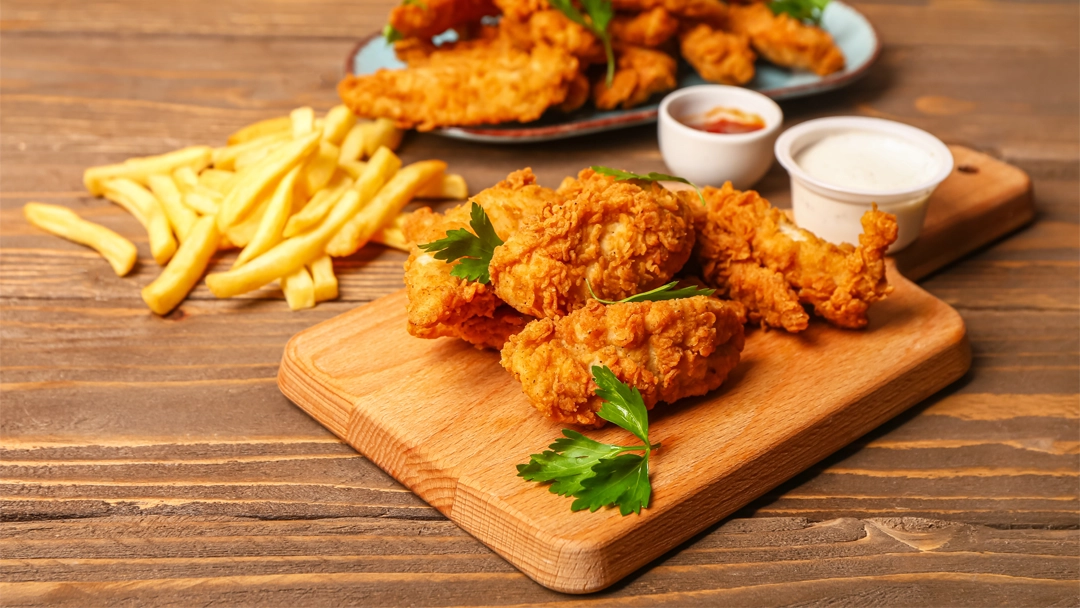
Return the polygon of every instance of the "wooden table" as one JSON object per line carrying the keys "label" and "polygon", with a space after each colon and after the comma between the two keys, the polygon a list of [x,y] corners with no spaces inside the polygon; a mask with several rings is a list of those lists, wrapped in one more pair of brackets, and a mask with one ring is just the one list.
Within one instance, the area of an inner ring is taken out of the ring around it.
{"label": "wooden table", "polygon": [[[1039,217],[1034,225],[923,281],[923,286],[958,309],[968,325],[975,361],[967,377],[604,593],[584,597],[560,595],[533,583],[315,423],[280,395],[274,381],[283,346],[293,333],[400,287],[402,255],[374,245],[337,264],[343,297],[306,312],[289,313],[278,291],[267,289],[235,301],[216,301],[202,285],[179,310],[162,319],[147,312],[138,291],[158,273],[134,218],[81,190],[82,168],[198,143],[216,144],[245,123],[307,104],[323,110],[333,105],[344,58],[358,37],[379,28],[391,1],[223,0],[77,2],[6,0],[2,17],[0,104],[0,332],[2,347],[0,603],[6,605],[209,604],[501,604],[585,602],[632,605],[1074,605],[1078,604],[1078,453],[1080,449],[1080,342],[1079,14],[1076,2],[907,1],[858,3],[885,40],[884,54],[866,78],[845,90],[782,104],[790,121],[835,114],[860,114],[901,120],[1018,165],[1034,178]],[[477,189],[530,164],[548,185],[590,163],[663,171],[652,126],[565,142],[500,149],[412,133],[405,141],[404,159],[444,158]],[[63,204],[135,240],[142,256],[137,272],[121,280],[90,251],[34,230],[20,216],[28,199]],[[788,202],[786,174],[775,167],[759,188],[781,206]]]}

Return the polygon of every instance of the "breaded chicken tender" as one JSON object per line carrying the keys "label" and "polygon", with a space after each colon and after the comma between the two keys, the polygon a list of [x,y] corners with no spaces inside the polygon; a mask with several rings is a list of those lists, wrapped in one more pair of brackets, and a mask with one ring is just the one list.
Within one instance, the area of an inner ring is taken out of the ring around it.
{"label": "breaded chicken tender", "polygon": [[404,3],[391,10],[388,23],[405,38],[431,38],[451,28],[480,21],[482,17],[497,15],[499,11],[491,0],[427,0],[423,3]]}
{"label": "breaded chicken tender", "polygon": [[631,46],[621,46],[616,49],[616,69],[611,85],[607,84],[606,79],[602,78],[595,83],[593,90],[593,99],[597,109],[608,110],[617,107],[630,108],[645,102],[654,94],[668,91],[674,89],[676,85],[677,64],[674,58],[661,51]]}
{"label": "breaded chicken tender", "polygon": [[[511,335],[520,331],[531,318],[523,315],[501,301],[490,286],[450,275],[453,265],[434,258],[433,254],[419,249],[416,244],[432,242],[445,237],[448,230],[463,228],[468,229],[471,203],[466,203],[439,215],[424,207],[411,214],[404,228],[406,238],[412,243],[410,256],[405,265],[405,280],[408,298],[408,330],[411,335],[421,338],[458,337],[479,347],[499,349]],[[537,185],[530,168],[509,174],[507,179],[493,187],[478,193],[471,199],[484,208],[497,234],[504,239],[514,232],[524,218],[541,213],[545,207],[562,202],[563,198],[551,190]]]}
{"label": "breaded chicken tender", "polygon": [[505,17],[499,22],[500,34],[519,48],[527,51],[538,45],[545,45],[560,49],[577,58],[582,67],[592,64],[606,62],[605,50],[600,40],[584,27],[570,20],[558,10],[550,9],[536,12],[521,20]]}
{"label": "breaded chicken tender", "polygon": [[839,327],[857,328],[866,327],[868,306],[893,292],[885,276],[884,253],[897,238],[896,216],[873,209],[862,216],[863,231],[858,248],[850,244],[833,245],[798,227],[755,191],[737,191],[727,182],[721,189],[707,187],[702,191],[707,203],[704,214],[698,215],[695,224],[698,232],[695,256],[701,267],[704,280],[727,296],[746,305],[750,321],[795,332],[805,329],[809,320],[801,304],[811,304],[816,314]]}
{"label": "breaded chicken tender", "polygon": [[718,387],[737,364],[744,345],[744,330],[738,304],[704,296],[683,299],[606,305],[594,300],[563,318],[534,320],[506,343],[502,350],[501,364],[522,384],[523,391],[540,413],[558,422],[597,427],[605,423],[596,414],[601,405],[591,373],[591,366],[606,365],[620,381],[639,390],[647,408],[651,409],[659,402],[670,403],[685,397],[701,395]]}
{"label": "breaded chicken tender", "polygon": [[669,13],[685,20],[701,21],[717,27],[722,26],[727,18],[728,6],[719,0],[612,0],[613,7],[619,12],[641,12],[660,7]]}
{"label": "breaded chicken tender", "polygon": [[661,45],[669,39],[678,31],[679,21],[660,5],[652,9],[633,15],[618,15],[613,18],[610,24],[610,30],[612,38],[619,42],[632,45],[647,47],[655,47]]}
{"label": "breaded chicken tender", "polygon": [[680,49],[683,56],[690,65],[694,67],[702,78],[711,82],[730,85],[743,85],[754,77],[756,56],[750,48],[749,40],[746,36],[722,31],[705,24],[698,24],[680,35]]}
{"label": "breaded chicken tender", "polygon": [[563,103],[579,71],[579,61],[564,50],[540,43],[526,52],[500,39],[458,48],[438,49],[426,54],[413,52],[409,57],[409,68],[402,70],[380,70],[373,74],[361,76],[348,75],[339,83],[338,91],[344,103],[360,117],[392,119],[398,127],[427,131],[442,126],[493,124],[512,121],[527,122],[538,119],[547,108]]}
{"label": "breaded chicken tender", "polygon": [[539,317],[562,316],[584,305],[590,298],[587,280],[598,298],[619,300],[660,286],[669,281],[690,257],[694,241],[692,212],[685,202],[655,183],[616,182],[614,178],[584,169],[576,180],[567,179],[557,191],[567,202],[546,208],[542,215],[525,220],[517,231],[495,250],[489,266],[491,284],[500,298],[522,313]]}
{"label": "breaded chicken tender", "polygon": [[819,27],[805,24],[784,13],[777,15],[764,3],[754,3],[730,7],[729,24],[731,31],[748,36],[755,50],[767,60],[780,66],[808,70],[820,76],[824,76],[842,70],[845,64],[844,56],[829,34]]}

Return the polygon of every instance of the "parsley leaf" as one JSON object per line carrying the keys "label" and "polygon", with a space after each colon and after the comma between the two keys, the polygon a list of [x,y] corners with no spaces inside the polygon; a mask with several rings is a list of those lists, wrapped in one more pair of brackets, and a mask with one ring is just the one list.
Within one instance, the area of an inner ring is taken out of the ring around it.
{"label": "parsley leaf", "polygon": [[472,233],[463,228],[448,230],[445,238],[429,243],[418,245],[420,249],[435,253],[434,258],[448,262],[458,261],[450,271],[453,276],[486,284],[490,282],[489,265],[495,248],[504,242],[499,238],[483,208],[473,201],[470,213],[470,225]]}
{"label": "parsley leaf", "polygon": [[619,426],[631,432],[648,446],[648,422],[647,411],[637,387],[630,387],[620,381],[607,366],[593,366],[591,370],[597,387],[595,394],[605,401],[597,414],[602,418]]}
{"label": "parsley leaf", "polygon": [[570,0],[549,0],[549,4],[561,12],[572,21],[585,28],[597,37],[603,44],[607,61],[606,85],[611,86],[615,70],[615,62],[610,34],[608,31],[608,27],[615,13],[611,0],[580,0],[586,14],[582,14]]}
{"label": "parsley leaf", "polygon": [[649,182],[666,181],[673,181],[687,184],[693,187],[704,205],[705,201],[700,189],[695,184],[684,178],[655,172],[651,172],[647,174],[638,174],[618,169],[602,166],[593,166],[590,168],[599,174],[615,177],[616,181],[627,181],[636,180]]}
{"label": "parsley leaf", "polygon": [[700,288],[696,286],[691,286],[678,289],[673,289],[679,282],[674,281],[652,290],[634,295],[618,301],[605,300],[596,296],[587,278],[586,284],[591,296],[596,300],[604,304],[629,303],[635,302],[669,300],[701,296],[710,296],[717,290],[709,288]]}
{"label": "parsley leaf", "polygon": [[644,456],[633,454],[625,454],[599,462],[593,469],[594,476],[582,480],[583,489],[573,495],[577,498],[571,505],[572,512],[587,509],[593,512],[604,506],[614,504],[619,506],[620,514],[626,516],[633,512],[639,514],[642,508],[647,508],[651,494],[651,486],[648,480],[648,452]]}
{"label": "parsley leaf", "polygon": [[[660,448],[660,444],[649,444],[647,411],[639,391],[620,382],[611,370],[605,366],[593,366],[591,372],[597,385],[596,394],[605,401],[597,415],[627,430],[643,441],[643,445],[621,446],[602,443],[588,438],[576,431],[564,429],[563,436],[550,445],[548,451],[531,455],[529,463],[517,465],[518,475],[528,481],[551,482],[549,489],[552,493],[576,498],[571,507],[572,512],[587,509],[594,512],[603,506],[618,505],[623,516],[633,513],[640,514],[641,508],[647,508],[651,495],[651,487],[648,476],[648,463],[651,450]],[[629,451],[643,451],[645,455],[625,454]]]}
{"label": "parsley leaf", "polygon": [[386,41],[386,42],[391,44],[404,39],[404,35],[390,24],[386,24],[383,29],[382,34]]}
{"label": "parsley leaf", "polygon": [[821,19],[824,11],[830,0],[774,0],[768,4],[773,13],[778,15],[784,13],[799,21],[811,23],[815,25],[820,25]]}
{"label": "parsley leaf", "polygon": [[403,0],[401,5],[408,6],[416,6],[421,9],[427,11],[427,5],[421,0]]}

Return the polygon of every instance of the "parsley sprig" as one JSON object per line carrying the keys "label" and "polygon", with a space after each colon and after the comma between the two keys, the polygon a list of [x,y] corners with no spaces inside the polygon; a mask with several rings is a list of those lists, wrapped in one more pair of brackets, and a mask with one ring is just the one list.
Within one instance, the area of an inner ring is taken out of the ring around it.
{"label": "parsley sprig", "polygon": [[778,15],[784,13],[799,21],[820,25],[821,20],[824,10],[831,0],[774,0],[768,4],[774,14]]}
{"label": "parsley sprig", "polygon": [[391,44],[404,39],[404,37],[401,32],[389,24],[386,24],[383,29],[382,34],[387,43]]}
{"label": "parsley sprig", "polygon": [[683,183],[693,187],[704,205],[705,200],[701,192],[700,188],[687,179],[681,177],[653,172],[646,174],[638,174],[622,170],[604,166],[592,166],[591,169],[599,174],[615,177],[616,181],[629,181],[633,180],[649,182],[668,181]]}
{"label": "parsley sprig", "polygon": [[620,303],[669,300],[686,298],[698,296],[709,296],[715,293],[716,289],[706,288],[700,288],[695,285],[683,288],[675,289],[679,281],[673,281],[655,289],[630,296],[621,300],[613,301],[601,299],[594,292],[590,282],[586,278],[586,284],[592,298],[604,304],[610,305]]}
{"label": "parsley sprig", "polygon": [[615,62],[610,34],[607,29],[615,13],[611,0],[579,0],[585,11],[584,16],[570,0],[549,0],[550,4],[572,21],[584,27],[598,38],[604,46],[607,62],[607,68],[606,85],[611,86],[615,70]]}
{"label": "parsley sprig", "polygon": [[[593,366],[591,371],[597,387],[595,394],[604,400],[598,416],[630,432],[642,441],[642,445],[623,446],[601,443],[570,429],[563,429],[563,437],[551,444],[548,451],[530,456],[530,463],[517,465],[518,475],[529,481],[550,482],[549,491],[562,496],[574,496],[571,511],[589,509],[592,513],[604,506],[618,506],[622,516],[648,508],[651,495],[651,485],[649,481],[649,457],[652,451],[660,448],[660,444],[649,444],[647,411],[639,391],[619,381],[607,366]],[[645,452],[638,455],[626,452]]]}
{"label": "parsley sprig", "polygon": [[490,282],[489,265],[495,248],[504,242],[499,238],[483,208],[473,201],[470,212],[470,226],[474,232],[461,228],[446,231],[446,237],[430,243],[417,245],[420,249],[435,253],[434,258],[448,262],[458,261],[450,271],[453,276],[486,284]]}

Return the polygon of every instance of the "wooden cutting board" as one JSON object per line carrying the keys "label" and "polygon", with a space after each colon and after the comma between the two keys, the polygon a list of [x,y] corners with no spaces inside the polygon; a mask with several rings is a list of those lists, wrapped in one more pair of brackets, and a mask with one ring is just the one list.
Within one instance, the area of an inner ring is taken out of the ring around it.
{"label": "wooden cutting board", "polygon": [[[499,353],[478,350],[454,339],[428,340],[414,339],[405,332],[405,293],[397,292],[297,334],[287,345],[279,373],[280,390],[308,413],[433,506],[542,585],[569,593],[593,592],[611,584],[960,377],[969,368],[970,356],[963,323],[957,312],[890,268],[895,294],[871,310],[869,327],[863,331],[838,330],[817,321],[803,334],[750,330],[741,362],[721,388],[706,396],[658,406],[650,415],[650,439],[663,445],[652,462],[653,499],[640,516],[621,517],[615,509],[571,513],[570,500],[517,477],[515,467],[559,437],[562,426],[541,418],[525,399],[518,384],[499,365]],[[966,149],[953,148],[959,168],[935,193],[922,238],[895,260],[902,270],[921,276],[1032,219],[1030,183],[1022,171]],[[627,432],[611,426],[588,435],[611,444],[632,441]]]}

